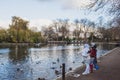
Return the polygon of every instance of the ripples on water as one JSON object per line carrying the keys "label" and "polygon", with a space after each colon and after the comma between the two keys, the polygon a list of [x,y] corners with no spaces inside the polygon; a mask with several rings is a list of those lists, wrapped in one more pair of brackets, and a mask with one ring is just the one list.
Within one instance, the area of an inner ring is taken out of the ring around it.
{"label": "ripples on water", "polygon": [[[81,45],[78,46],[74,45],[68,45],[60,46],[54,45],[52,46],[46,46],[39,48],[23,46],[13,46],[9,47],[5,46],[0,48],[0,80],[36,80],[38,78],[45,78],[47,80],[52,80],[56,78],[61,75],[61,67],[62,63],[65,63],[66,65],[66,72],[71,71],[69,70],[74,69],[79,66],[82,65],[81,60],[82,62],[81,58],[82,58],[80,53],[78,53],[82,50],[83,46]],[[100,46],[99,44],[97,48],[98,52],[98,57],[100,56],[109,50],[115,47],[113,46],[115,45],[102,44]]]}

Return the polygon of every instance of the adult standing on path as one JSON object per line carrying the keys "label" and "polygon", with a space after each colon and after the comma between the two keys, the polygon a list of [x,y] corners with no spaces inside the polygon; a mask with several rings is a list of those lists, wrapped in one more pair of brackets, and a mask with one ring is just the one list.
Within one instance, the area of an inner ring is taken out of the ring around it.
{"label": "adult standing on path", "polygon": [[84,72],[81,74],[85,75],[90,73],[90,65],[89,67],[90,61],[90,56],[88,52],[89,52],[89,45],[88,44],[84,44],[84,49],[82,50],[82,54],[81,52],[83,59],[84,64],[85,63],[86,68]]}

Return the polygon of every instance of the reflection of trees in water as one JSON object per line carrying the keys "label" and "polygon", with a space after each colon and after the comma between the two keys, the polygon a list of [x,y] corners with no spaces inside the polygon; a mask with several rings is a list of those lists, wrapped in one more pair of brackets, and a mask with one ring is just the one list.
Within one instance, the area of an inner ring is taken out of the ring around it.
{"label": "reflection of trees in water", "polygon": [[27,47],[20,46],[16,46],[14,47],[10,47],[10,51],[11,50],[9,54],[9,58],[14,62],[18,62],[23,61],[23,62],[27,61],[28,57],[28,55],[29,55],[27,51]]}
{"label": "reflection of trees in water", "polygon": [[99,47],[103,50],[110,50],[114,48],[116,46],[112,44],[108,44],[102,43],[104,44],[98,44]]}
{"label": "reflection of trees in water", "polygon": [[[68,54],[67,56],[68,53],[67,50],[63,49],[61,51],[61,57],[60,55],[61,59],[62,63],[68,62],[67,61]],[[64,46],[63,45],[63,47],[64,47]]]}

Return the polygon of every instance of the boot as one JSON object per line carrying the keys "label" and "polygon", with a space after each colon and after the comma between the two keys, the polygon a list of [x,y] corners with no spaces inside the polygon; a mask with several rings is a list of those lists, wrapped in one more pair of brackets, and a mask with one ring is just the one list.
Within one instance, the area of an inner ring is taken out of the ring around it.
{"label": "boot", "polygon": [[90,73],[93,73],[93,64],[91,62],[90,67]]}

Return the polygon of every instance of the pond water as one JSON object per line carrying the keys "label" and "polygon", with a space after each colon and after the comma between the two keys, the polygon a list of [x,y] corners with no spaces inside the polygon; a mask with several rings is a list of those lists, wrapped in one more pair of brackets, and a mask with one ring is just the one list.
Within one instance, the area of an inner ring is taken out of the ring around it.
{"label": "pond water", "polygon": [[[66,67],[66,72],[68,72],[71,70],[69,69],[74,69],[82,65],[82,58],[80,53],[78,53],[82,50],[83,46],[84,45],[74,45],[70,44],[72,45],[63,45],[65,46],[59,45],[49,45],[38,48],[30,46],[6,46],[0,45],[0,80],[36,80],[39,78],[44,78],[47,80],[52,80],[60,76],[61,76],[61,67],[62,63],[65,63]],[[114,48],[116,46],[113,44],[97,44],[97,51],[98,49],[97,55],[98,57],[110,50]]]}

